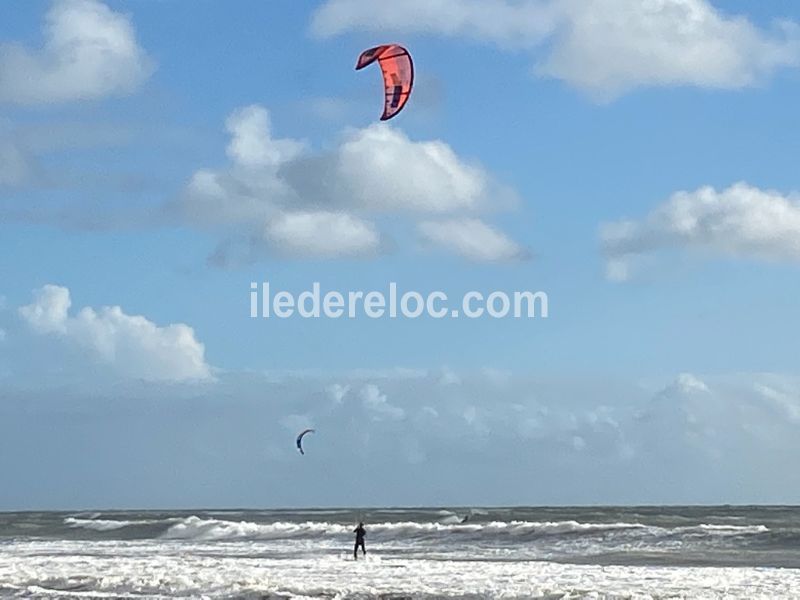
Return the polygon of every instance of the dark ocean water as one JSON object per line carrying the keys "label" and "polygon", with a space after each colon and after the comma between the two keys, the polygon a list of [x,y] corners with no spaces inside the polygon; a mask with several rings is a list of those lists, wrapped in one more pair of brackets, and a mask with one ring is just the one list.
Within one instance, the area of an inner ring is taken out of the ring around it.
{"label": "dark ocean water", "polygon": [[[448,508],[180,511],[36,512],[0,513],[0,595],[22,597],[310,597],[345,598],[401,597],[692,598],[800,598],[800,507],[744,507]],[[353,528],[360,519],[367,525],[367,558],[353,563]]]}

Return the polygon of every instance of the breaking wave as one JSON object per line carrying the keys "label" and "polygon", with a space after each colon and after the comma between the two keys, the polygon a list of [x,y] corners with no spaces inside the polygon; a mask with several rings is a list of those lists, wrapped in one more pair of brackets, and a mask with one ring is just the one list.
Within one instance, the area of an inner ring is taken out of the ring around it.
{"label": "breaking wave", "polygon": [[[453,523],[443,519],[443,522],[390,522],[367,524],[368,535],[379,539],[396,538],[408,539],[453,536],[471,539],[530,538],[553,536],[624,534],[651,536],[680,535],[690,534],[707,536],[760,534],[770,531],[764,526],[733,526],[703,525],[671,529],[629,522],[599,523],[584,523],[576,521],[533,522],[529,521],[495,521],[484,523]],[[215,519],[205,519],[195,516],[190,516],[172,525],[161,536],[167,539],[202,540],[269,540],[327,536],[352,536],[353,525],[314,521],[261,523]]]}

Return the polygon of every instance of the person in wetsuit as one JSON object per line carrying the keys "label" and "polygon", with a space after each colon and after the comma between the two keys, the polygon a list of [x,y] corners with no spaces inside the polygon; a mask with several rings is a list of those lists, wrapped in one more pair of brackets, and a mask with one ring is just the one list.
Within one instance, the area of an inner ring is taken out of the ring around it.
{"label": "person in wetsuit", "polygon": [[354,560],[357,560],[357,552],[360,545],[363,555],[366,555],[365,543],[364,540],[366,532],[364,526],[363,522],[360,522],[358,526],[354,531],[356,535],[354,550]]}

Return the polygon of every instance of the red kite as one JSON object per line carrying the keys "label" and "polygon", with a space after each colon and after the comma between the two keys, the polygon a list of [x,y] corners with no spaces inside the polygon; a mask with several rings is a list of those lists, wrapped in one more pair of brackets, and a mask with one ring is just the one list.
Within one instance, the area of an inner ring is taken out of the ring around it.
{"label": "red kite", "polygon": [[400,112],[407,102],[413,86],[414,72],[413,63],[409,52],[402,46],[395,44],[376,46],[365,51],[360,55],[355,70],[360,70],[378,60],[382,71],[385,89],[385,104],[381,120],[389,120]]}

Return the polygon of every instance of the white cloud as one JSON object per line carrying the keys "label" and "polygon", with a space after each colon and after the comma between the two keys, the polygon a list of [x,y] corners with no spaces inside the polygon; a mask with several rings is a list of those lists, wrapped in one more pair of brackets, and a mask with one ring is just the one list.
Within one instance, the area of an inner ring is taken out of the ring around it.
{"label": "white cloud", "polygon": [[381,421],[385,420],[394,421],[405,419],[405,411],[401,408],[395,406],[389,403],[386,395],[374,384],[368,384],[363,386],[360,392],[363,407],[371,413],[373,420]]}
{"label": "white cloud", "polygon": [[756,392],[769,404],[773,406],[779,414],[792,423],[796,424],[800,424],[800,396],[797,392],[789,393],[785,391],[766,384],[757,382],[754,387]]}
{"label": "white cloud", "polygon": [[661,396],[668,397],[683,396],[692,394],[705,393],[709,393],[709,389],[707,385],[695,376],[689,373],[682,373],[676,379],[661,392]]}
{"label": "white cloud", "polygon": [[68,288],[54,285],[46,285],[34,293],[34,303],[19,308],[19,314],[34,332],[45,335],[58,335],[68,343],[87,350],[93,358],[106,365],[119,375],[146,380],[185,381],[211,379],[211,368],[205,361],[203,344],[196,339],[192,328],[184,324],[174,324],[161,328],[144,317],[125,314],[119,306],[103,307],[97,310],[90,307],[83,308],[75,316],[70,316],[71,298]]}
{"label": "white cloud", "polygon": [[368,6],[364,0],[327,0],[314,14],[311,26],[312,33],[321,37],[331,36],[354,30],[362,30],[378,32],[393,31],[409,34],[416,32],[466,37],[495,43],[525,46],[537,42],[550,33],[555,25],[556,11],[542,2],[536,1],[513,2],[504,0],[489,1],[481,0],[409,0],[399,5],[385,3]]}
{"label": "white cloud", "polygon": [[713,255],[769,260],[800,261],[800,201],[773,191],[763,191],[741,182],[721,192],[705,186],[693,192],[679,192],[653,211],[642,221],[621,221],[604,225],[601,229],[601,241],[608,260],[608,273],[611,279],[624,280],[629,277],[632,264],[639,257],[666,249],[694,250]]}
{"label": "white cloud", "polygon": [[290,139],[273,139],[271,120],[268,111],[259,105],[251,105],[239,109],[233,112],[226,121],[226,129],[231,136],[231,140],[227,148],[227,154],[235,164],[245,167],[276,168],[300,155],[305,150],[305,143]]}
{"label": "white cloud", "polygon": [[343,403],[345,396],[350,392],[350,386],[337,383],[334,383],[329,385],[326,389],[327,392],[335,404],[339,405]]}
{"label": "white cloud", "polygon": [[373,224],[348,214],[318,211],[320,212],[309,212],[285,213],[269,221],[266,226],[265,237],[278,252],[294,256],[310,258],[351,257],[368,256],[377,253],[380,243],[380,236]]}
{"label": "white cloud", "polygon": [[226,120],[226,130],[231,136],[226,152],[232,162],[229,169],[216,171],[203,168],[194,173],[185,191],[181,207],[187,219],[195,224],[206,225],[263,223],[277,212],[281,206],[296,202],[292,189],[278,174],[278,168],[301,155],[305,148],[305,143],[298,140],[273,138],[271,120],[268,110],[255,104],[235,110]]}
{"label": "white cloud", "polygon": [[590,92],[605,97],[613,97],[640,86],[668,86],[689,85],[708,88],[733,89],[755,85],[779,68],[797,66],[800,62],[800,39],[794,26],[783,31],[767,32],[761,30],[744,18],[726,16],[706,0],[597,0],[587,3],[581,0],[567,0],[563,2],[567,24],[560,27],[551,53],[536,69],[539,73],[561,79]]}
{"label": "white cloud", "polygon": [[404,133],[385,124],[376,124],[352,133],[338,149],[333,160],[335,178],[332,182],[342,202],[353,203],[359,207],[381,211],[413,211],[442,213],[460,210],[475,210],[490,199],[493,191],[488,177],[481,168],[465,164],[448,145],[441,141],[413,142]]}
{"label": "white cloud", "polygon": [[21,104],[41,104],[100,98],[106,96],[130,93],[140,86],[152,72],[152,62],[137,42],[133,26],[127,16],[113,11],[103,3],[95,0],[56,0],[46,15],[44,31],[45,42],[42,49],[33,51],[18,44],[0,44],[0,101]]}
{"label": "white cloud", "polygon": [[510,193],[497,186],[483,170],[460,159],[448,145],[441,141],[412,141],[403,133],[382,123],[347,133],[339,146],[332,152],[303,156],[304,143],[296,140],[272,138],[268,110],[257,105],[235,111],[226,123],[232,138],[227,150],[232,163],[229,169],[217,171],[201,170],[195,173],[186,192],[184,207],[190,217],[198,213],[212,220],[226,222],[265,218],[279,208],[363,210],[378,212],[418,212],[443,213],[484,208],[499,196],[510,197]]}
{"label": "white cloud", "polygon": [[4,342],[5,341],[7,337],[7,333],[4,329],[0,328],[0,342]]}
{"label": "white cloud", "polygon": [[68,313],[71,306],[70,292],[67,288],[53,285],[47,285],[34,292],[34,302],[30,305],[24,306],[19,309],[19,313],[28,324],[38,333],[46,334],[51,333],[66,333],[68,318]]}
{"label": "white cloud", "polygon": [[[303,141],[274,138],[268,110],[255,104],[235,111],[225,122],[231,139],[227,149],[230,165],[219,170],[201,169],[194,173],[181,198],[180,211],[191,224],[222,231],[228,237],[214,256],[214,262],[231,263],[230,255],[241,252],[248,261],[263,251],[307,258],[369,256],[389,247],[368,217],[392,213],[409,216],[415,213],[440,214],[470,214],[493,207],[511,206],[515,194],[495,183],[481,167],[467,163],[441,140],[417,141],[383,123],[347,132],[339,144],[330,151],[312,154]],[[480,236],[478,250],[469,247],[469,241],[444,243],[444,247],[476,260],[505,260],[519,248],[503,234],[479,222],[463,221],[462,227],[472,227],[465,235]],[[237,236],[249,240],[243,245],[233,241]]]}
{"label": "white cloud", "polygon": [[757,84],[778,69],[800,65],[800,37],[795,23],[779,23],[773,31],[762,30],[744,17],[726,15],[707,0],[495,0],[491,1],[417,0],[411,3],[386,3],[376,6],[364,0],[329,0],[316,11],[312,23],[312,32],[320,36],[329,36],[351,31],[422,33],[458,36],[508,47],[526,47],[535,51],[537,74],[563,80],[600,98],[609,99],[637,87],[687,85],[711,88],[739,88]]}
{"label": "white cloud", "polygon": [[418,224],[417,229],[419,235],[425,242],[438,246],[467,259],[478,262],[498,262],[518,260],[528,257],[526,251],[506,235],[478,219],[472,218],[463,218],[440,221],[425,221]]}

